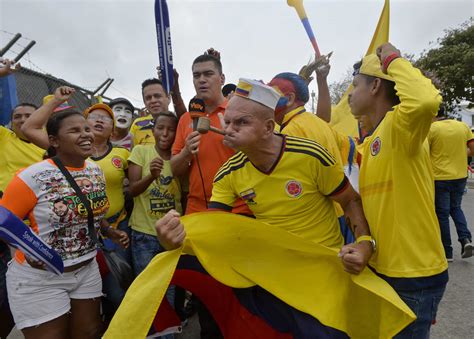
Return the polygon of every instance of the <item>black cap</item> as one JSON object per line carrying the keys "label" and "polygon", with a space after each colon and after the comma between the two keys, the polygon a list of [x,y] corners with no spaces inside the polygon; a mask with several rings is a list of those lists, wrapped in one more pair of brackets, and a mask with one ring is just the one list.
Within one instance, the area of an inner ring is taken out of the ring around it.
{"label": "black cap", "polygon": [[119,97],[114,99],[109,102],[108,106],[112,108],[115,105],[120,103],[124,104],[128,106],[132,109],[132,113],[134,111],[134,107],[132,103],[128,100],[125,98]]}

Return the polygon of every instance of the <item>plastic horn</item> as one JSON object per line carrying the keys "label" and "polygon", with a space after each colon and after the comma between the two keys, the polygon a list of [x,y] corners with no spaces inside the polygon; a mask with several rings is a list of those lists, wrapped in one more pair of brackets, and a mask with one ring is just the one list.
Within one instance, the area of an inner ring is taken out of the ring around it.
{"label": "plastic horn", "polygon": [[207,131],[211,131],[222,135],[225,135],[225,132],[210,125],[210,119],[206,117],[201,117],[198,119],[197,130],[198,132],[202,134],[205,134],[209,132]]}
{"label": "plastic horn", "polygon": [[316,56],[318,59],[321,55],[320,51],[313,32],[303,5],[303,0],[287,0],[287,4],[291,7],[295,8],[296,11],[303,25],[308,37],[312,44],[316,54]]}

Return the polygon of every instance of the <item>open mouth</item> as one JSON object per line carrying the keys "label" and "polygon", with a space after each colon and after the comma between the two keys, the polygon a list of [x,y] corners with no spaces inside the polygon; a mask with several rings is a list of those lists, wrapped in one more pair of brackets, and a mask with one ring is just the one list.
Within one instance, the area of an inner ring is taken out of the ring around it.
{"label": "open mouth", "polygon": [[127,122],[127,120],[123,118],[119,118],[118,120],[117,118],[117,122],[121,123],[122,124],[128,123]]}
{"label": "open mouth", "polygon": [[99,124],[95,124],[94,127],[94,129],[99,131],[103,131],[104,129],[103,125]]}
{"label": "open mouth", "polygon": [[84,141],[83,141],[78,144],[81,148],[85,150],[89,150],[92,149],[92,142],[88,140]]}

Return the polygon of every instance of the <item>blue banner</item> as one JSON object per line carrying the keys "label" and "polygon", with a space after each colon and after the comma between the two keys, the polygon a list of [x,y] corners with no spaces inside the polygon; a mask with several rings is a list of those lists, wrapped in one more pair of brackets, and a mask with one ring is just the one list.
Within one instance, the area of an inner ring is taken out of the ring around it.
{"label": "blue banner", "polygon": [[59,254],[34,233],[31,228],[26,225],[17,217],[7,209],[1,206],[0,207],[0,237],[11,246],[19,249],[29,256],[46,264],[46,269],[59,275],[64,272],[64,267],[63,262]]}
{"label": "blue banner", "polygon": [[170,28],[169,19],[168,8],[166,0],[155,0],[155,19],[157,35],[159,58],[162,80],[165,91],[169,94],[174,84],[173,69],[173,63]]}
{"label": "blue banner", "polygon": [[0,125],[6,126],[10,122],[11,118],[11,114],[13,109],[18,103],[16,87],[16,83],[14,75],[9,75],[4,77],[0,77]]}

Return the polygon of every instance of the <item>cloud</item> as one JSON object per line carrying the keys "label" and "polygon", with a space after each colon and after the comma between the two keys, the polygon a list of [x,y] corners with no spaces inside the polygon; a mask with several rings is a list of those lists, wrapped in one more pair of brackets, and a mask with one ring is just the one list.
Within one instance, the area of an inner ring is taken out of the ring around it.
{"label": "cloud", "polygon": [[[69,1],[47,0],[40,1],[2,0],[0,4],[0,45],[5,45],[11,37],[7,32],[19,32],[38,43],[27,56],[42,69],[58,77],[87,88],[95,88],[108,77],[116,79],[105,95],[112,96],[128,96],[136,105],[141,106],[140,84],[143,80],[154,76],[158,60],[153,1]],[[268,80],[275,74],[284,71],[297,71],[313,54],[312,47],[294,10],[286,5],[286,0],[270,1],[190,1],[176,0],[168,1],[170,16],[174,63],[180,74],[180,83],[185,103],[193,96],[191,65],[193,59],[211,46],[221,51],[224,70],[228,82],[236,82],[240,76]],[[306,1],[305,7],[322,53],[333,51],[330,81],[339,79],[354,62],[363,55],[369,43],[383,5],[383,0],[371,1]],[[419,54],[432,41],[443,34],[443,29],[457,26],[472,15],[471,1],[397,1],[391,0],[391,41],[404,52]],[[28,58],[22,63],[29,68]],[[29,42],[23,38],[20,42],[24,45]],[[18,52],[20,47],[13,48]]]}

